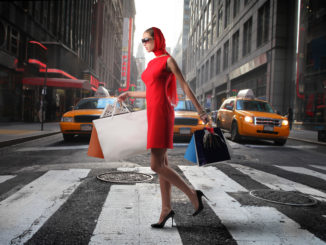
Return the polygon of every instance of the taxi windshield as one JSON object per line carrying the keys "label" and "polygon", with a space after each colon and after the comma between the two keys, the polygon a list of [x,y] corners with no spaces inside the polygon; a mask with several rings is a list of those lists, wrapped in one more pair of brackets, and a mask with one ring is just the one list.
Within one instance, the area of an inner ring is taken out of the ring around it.
{"label": "taxi windshield", "polygon": [[190,100],[181,100],[183,101],[179,101],[177,105],[174,109],[176,111],[196,111],[196,108],[195,107]]}
{"label": "taxi windshield", "polygon": [[267,103],[267,102],[251,100],[237,100],[237,107],[236,105],[237,110],[255,111],[271,113],[274,113],[274,111],[270,104]]}
{"label": "taxi windshield", "polygon": [[83,99],[78,102],[75,108],[76,110],[81,109],[104,109],[107,104],[114,104],[115,100],[114,98],[86,98],[88,99]]}

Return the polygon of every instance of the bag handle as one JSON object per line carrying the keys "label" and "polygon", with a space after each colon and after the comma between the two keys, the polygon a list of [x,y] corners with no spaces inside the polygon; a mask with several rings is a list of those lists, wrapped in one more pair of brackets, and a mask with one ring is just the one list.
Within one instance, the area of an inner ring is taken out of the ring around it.
{"label": "bag handle", "polygon": [[[113,118],[113,116],[117,114],[117,103],[119,103],[117,99],[115,99],[115,100],[112,107],[112,104],[107,104],[103,112],[100,117],[100,118],[109,117]],[[126,104],[123,102],[120,103],[122,110],[119,111],[123,113],[129,113],[131,112],[128,108]],[[112,108],[113,106],[113,110]]]}

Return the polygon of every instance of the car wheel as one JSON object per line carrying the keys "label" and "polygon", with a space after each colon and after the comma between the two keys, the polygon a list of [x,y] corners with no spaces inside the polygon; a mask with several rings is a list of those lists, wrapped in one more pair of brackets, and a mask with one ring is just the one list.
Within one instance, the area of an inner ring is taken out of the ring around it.
{"label": "car wheel", "polygon": [[238,132],[238,127],[236,122],[235,121],[232,123],[231,130],[231,140],[237,142],[239,142],[241,139],[241,137]]}
{"label": "car wheel", "polygon": [[281,146],[285,145],[285,144],[287,140],[288,139],[277,139],[279,140],[274,140],[275,145],[277,145]]}
{"label": "car wheel", "polygon": [[73,134],[63,134],[64,141],[69,142],[70,140],[71,142],[74,136]]}

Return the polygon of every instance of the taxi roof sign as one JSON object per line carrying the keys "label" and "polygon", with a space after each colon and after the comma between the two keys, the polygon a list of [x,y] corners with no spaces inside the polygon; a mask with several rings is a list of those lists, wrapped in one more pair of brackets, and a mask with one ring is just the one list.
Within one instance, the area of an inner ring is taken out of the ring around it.
{"label": "taxi roof sign", "polygon": [[255,97],[254,93],[253,93],[252,89],[242,89],[244,90],[240,90],[237,95],[238,98],[247,98],[254,99]]}

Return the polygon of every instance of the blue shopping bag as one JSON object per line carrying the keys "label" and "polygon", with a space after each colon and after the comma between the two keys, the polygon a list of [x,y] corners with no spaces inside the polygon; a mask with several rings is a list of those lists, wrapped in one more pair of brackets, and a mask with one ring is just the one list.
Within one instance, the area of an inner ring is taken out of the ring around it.
{"label": "blue shopping bag", "polygon": [[197,164],[197,158],[195,142],[194,133],[191,139],[190,143],[189,143],[185,153],[184,158],[196,164]]}
{"label": "blue shopping bag", "polygon": [[207,128],[200,130],[195,131],[189,144],[185,154],[184,158],[201,166],[211,163],[222,161],[229,160],[231,159],[227,144],[223,134],[219,127],[213,128]]}

